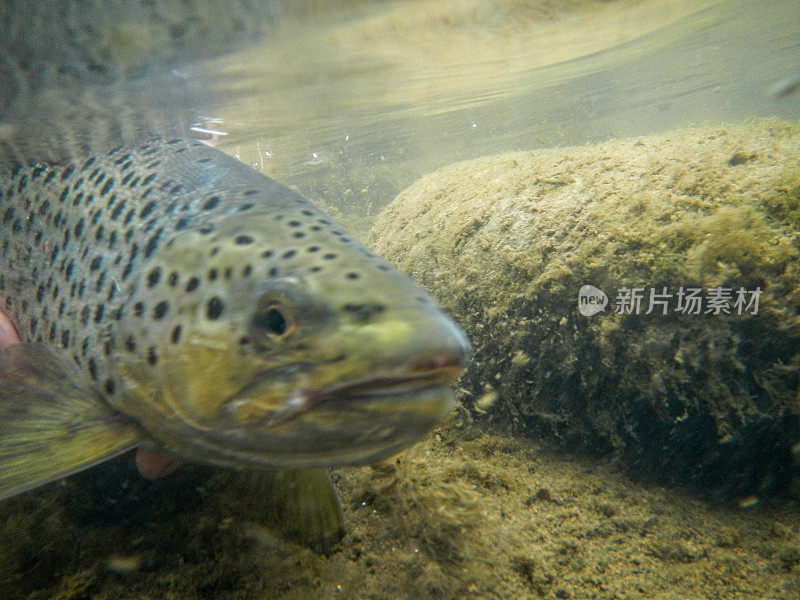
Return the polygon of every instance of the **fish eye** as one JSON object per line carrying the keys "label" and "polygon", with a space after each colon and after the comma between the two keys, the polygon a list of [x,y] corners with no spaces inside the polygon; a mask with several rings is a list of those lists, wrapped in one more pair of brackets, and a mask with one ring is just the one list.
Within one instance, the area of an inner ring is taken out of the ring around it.
{"label": "fish eye", "polygon": [[253,326],[258,329],[264,331],[273,336],[283,336],[294,329],[294,324],[285,308],[277,304],[272,304],[265,309],[256,313],[253,318]]}

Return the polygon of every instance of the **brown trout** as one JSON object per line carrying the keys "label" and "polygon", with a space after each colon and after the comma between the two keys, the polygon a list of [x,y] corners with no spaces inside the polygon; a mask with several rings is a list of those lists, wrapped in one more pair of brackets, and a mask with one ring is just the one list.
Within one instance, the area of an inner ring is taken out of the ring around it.
{"label": "brown trout", "polygon": [[278,469],[291,481],[292,494],[322,498],[327,511],[339,511],[322,468],[378,462],[416,441],[450,412],[454,404],[450,383],[461,373],[470,351],[466,337],[417,284],[357,243],[326,214],[295,192],[196,140],[154,141],[70,164],[38,164],[0,174],[0,307],[9,316],[24,343],[0,351],[0,498],[11,496],[98,463],[136,446],[180,458],[238,469]]}

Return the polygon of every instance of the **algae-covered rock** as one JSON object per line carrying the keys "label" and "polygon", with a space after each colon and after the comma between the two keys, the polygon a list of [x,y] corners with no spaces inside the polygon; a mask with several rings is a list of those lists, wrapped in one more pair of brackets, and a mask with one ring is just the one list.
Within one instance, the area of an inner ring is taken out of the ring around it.
{"label": "algae-covered rock", "polygon": [[[431,289],[466,328],[476,348],[474,361],[462,382],[472,407],[491,421],[524,433],[547,436],[562,446],[619,453],[636,472],[738,496],[764,496],[785,490],[797,471],[791,449],[800,441],[798,382],[800,348],[800,124],[769,120],[728,127],[694,129],[582,147],[513,153],[456,164],[428,176],[405,191],[382,213],[371,233],[372,246]],[[584,284],[606,292],[609,301],[604,311],[587,317],[579,311],[578,294]],[[690,290],[699,288],[700,308],[686,301]],[[641,290],[641,306],[630,305],[631,289]]]}

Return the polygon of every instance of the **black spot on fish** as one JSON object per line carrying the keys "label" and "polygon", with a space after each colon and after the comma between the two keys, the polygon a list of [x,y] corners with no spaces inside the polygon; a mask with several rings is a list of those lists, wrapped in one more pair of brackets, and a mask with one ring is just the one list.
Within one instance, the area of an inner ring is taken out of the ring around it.
{"label": "black spot on fish", "polygon": [[100,196],[104,196],[108,194],[114,186],[115,182],[114,177],[107,179],[100,191]]}
{"label": "black spot on fish", "polygon": [[169,276],[167,281],[169,286],[171,287],[175,287],[177,285],[178,281],[178,274],[175,272],[171,272]]}
{"label": "black spot on fish", "polygon": [[107,273],[106,271],[102,271],[98,277],[96,281],[95,290],[96,292],[100,292],[105,282],[106,276],[107,278]]}
{"label": "black spot on fish", "polygon": [[153,319],[158,320],[162,319],[168,313],[169,309],[169,305],[167,301],[162,301],[155,306],[153,310]]}
{"label": "black spot on fish", "polygon": [[110,215],[111,220],[116,221],[124,210],[126,206],[126,201],[122,200],[116,205]]}
{"label": "black spot on fish", "polygon": [[240,245],[247,245],[252,244],[254,240],[253,240],[252,236],[246,235],[239,235],[234,240],[235,244]]}
{"label": "black spot on fish", "polygon": [[211,210],[217,207],[220,202],[220,198],[217,196],[213,196],[206,200],[202,206],[203,210]]}
{"label": "black spot on fish", "polygon": [[139,215],[140,218],[143,219],[147,218],[153,211],[157,205],[155,201],[152,201],[148,203],[140,210]]}
{"label": "black spot on fish", "polygon": [[74,173],[75,169],[75,168],[72,164],[64,169],[61,174],[60,179],[63,183],[67,179]]}
{"label": "black spot on fish", "polygon": [[95,381],[97,381],[97,366],[95,358],[89,358],[88,363],[88,367],[91,378]]}
{"label": "black spot on fish", "polygon": [[147,361],[149,365],[154,366],[158,363],[158,356],[156,350],[156,348],[151,346],[147,351]]}
{"label": "black spot on fish", "polygon": [[173,330],[171,336],[171,340],[173,344],[177,344],[179,342],[181,335],[182,329],[181,325],[177,325]]}
{"label": "black spot on fish", "polygon": [[199,287],[199,279],[196,277],[191,277],[186,286],[186,290],[187,292],[191,292],[195,290]]}
{"label": "black spot on fish", "polygon": [[123,221],[123,226],[127,226],[131,224],[135,216],[136,210],[135,208],[131,208],[126,215]]}
{"label": "black spot on fish", "polygon": [[161,269],[158,267],[153,268],[148,274],[147,279],[147,287],[151,288],[155,286],[159,283],[161,276]]}
{"label": "black spot on fish", "polygon": [[209,320],[215,320],[219,318],[224,311],[224,305],[222,301],[219,297],[213,296],[208,302],[206,310],[206,315]]}
{"label": "black spot on fish", "polygon": [[145,247],[145,257],[148,258],[156,251],[159,245],[160,238],[164,228],[159,228],[148,241]]}

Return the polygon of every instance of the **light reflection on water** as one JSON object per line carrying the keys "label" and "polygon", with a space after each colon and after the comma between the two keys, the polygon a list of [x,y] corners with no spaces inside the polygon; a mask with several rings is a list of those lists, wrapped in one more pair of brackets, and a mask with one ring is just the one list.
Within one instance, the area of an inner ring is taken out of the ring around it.
{"label": "light reflection on water", "polygon": [[800,65],[799,13],[795,0],[771,1],[768,11],[757,0],[653,0],[649,2],[569,2],[566,16],[558,16],[553,5],[541,15],[529,14],[521,2],[493,3],[504,10],[486,12],[485,3],[467,0],[434,3],[424,0],[412,0],[400,3],[377,2],[340,6],[329,12],[312,11],[300,17],[286,14],[278,31],[258,46],[211,63],[221,127],[228,133],[220,148],[339,211],[358,230],[366,229],[373,215],[401,189],[432,170],[456,161],[512,150],[569,145],[648,133],[700,122],[718,122],[765,116],[800,118],[798,95],[780,99],[768,96],[767,89]]}

